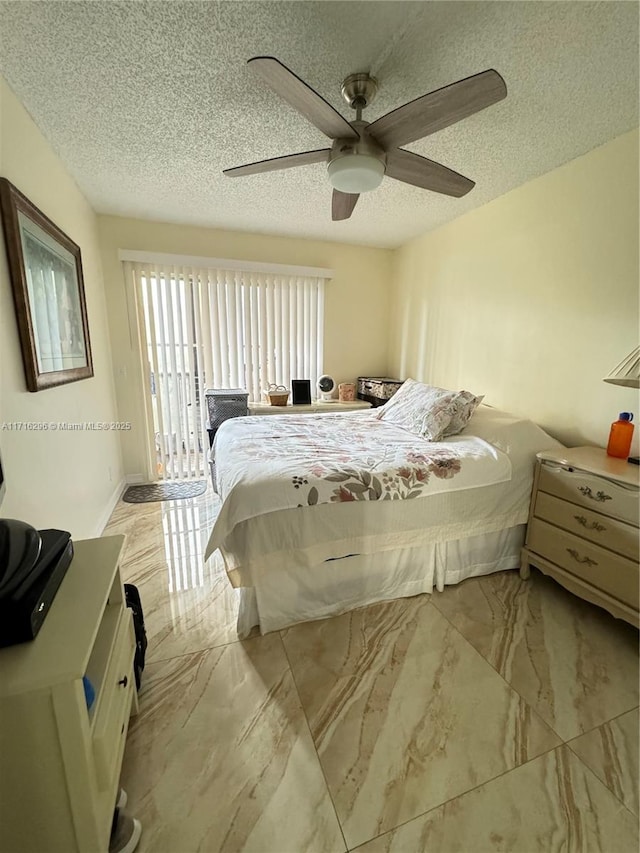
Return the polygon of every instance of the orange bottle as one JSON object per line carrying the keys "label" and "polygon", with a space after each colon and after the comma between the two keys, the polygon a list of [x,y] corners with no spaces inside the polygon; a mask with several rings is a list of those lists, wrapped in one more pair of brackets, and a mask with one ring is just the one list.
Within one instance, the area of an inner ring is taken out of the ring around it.
{"label": "orange bottle", "polygon": [[607,448],[607,454],[610,456],[625,459],[629,458],[630,449],[634,430],[634,426],[631,422],[633,419],[633,414],[628,412],[621,412],[618,420],[612,423]]}

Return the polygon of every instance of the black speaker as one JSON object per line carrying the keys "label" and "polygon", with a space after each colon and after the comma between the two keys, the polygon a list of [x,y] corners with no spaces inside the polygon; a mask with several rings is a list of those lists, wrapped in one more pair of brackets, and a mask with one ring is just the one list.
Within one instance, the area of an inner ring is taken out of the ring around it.
{"label": "black speaker", "polygon": [[311,404],[311,385],[310,380],[291,380],[292,392],[292,405],[298,405]]}

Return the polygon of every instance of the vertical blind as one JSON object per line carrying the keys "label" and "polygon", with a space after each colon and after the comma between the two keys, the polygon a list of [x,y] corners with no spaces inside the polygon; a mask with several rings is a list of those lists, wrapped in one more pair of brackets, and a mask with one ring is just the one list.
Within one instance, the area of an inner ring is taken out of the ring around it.
{"label": "vertical blind", "polygon": [[251,401],[259,401],[271,382],[289,387],[291,379],[310,379],[313,387],[322,370],[324,279],[320,277],[125,261],[125,279],[134,286],[143,341],[142,346],[149,380],[147,392],[151,399],[159,461],[157,475],[166,478],[201,476],[205,466],[204,434],[206,418],[204,391],[208,388],[245,388]]}

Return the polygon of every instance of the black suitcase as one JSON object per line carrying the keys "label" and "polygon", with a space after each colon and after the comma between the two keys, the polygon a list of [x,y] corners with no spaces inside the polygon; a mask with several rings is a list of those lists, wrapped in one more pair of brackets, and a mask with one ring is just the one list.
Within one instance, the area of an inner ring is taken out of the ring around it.
{"label": "black suitcase", "polygon": [[135,585],[131,584],[124,584],[125,598],[127,606],[132,609],[134,630],[136,642],[136,646],[134,658],[134,671],[137,689],[140,690],[141,674],[144,668],[147,645],[147,640],[142,607],[139,591]]}

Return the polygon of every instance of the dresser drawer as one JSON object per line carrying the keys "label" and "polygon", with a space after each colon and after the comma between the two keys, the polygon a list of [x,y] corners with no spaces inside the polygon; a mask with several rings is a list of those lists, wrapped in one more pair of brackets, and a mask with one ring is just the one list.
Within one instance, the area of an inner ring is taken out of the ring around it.
{"label": "dresser drawer", "polygon": [[534,509],[535,516],[565,529],[581,537],[636,561],[639,557],[638,529],[625,523],[562,500],[544,492],[538,492]]}
{"label": "dresser drawer", "polygon": [[586,472],[542,464],[537,489],[584,507],[638,526],[639,503],[638,490],[625,487]]}
{"label": "dresser drawer", "polygon": [[[534,518],[529,527],[527,538],[527,549],[538,554],[574,575],[584,580],[637,610],[639,605],[639,594],[638,590],[639,572],[638,564],[621,556],[615,554],[539,519]],[[535,556],[531,559],[535,563]]]}
{"label": "dresser drawer", "polygon": [[96,770],[96,777],[99,790],[104,790],[114,786],[116,782],[114,776],[118,766],[118,747],[123,726],[128,718],[131,706],[132,692],[135,687],[133,680],[133,662],[135,643],[131,612],[128,608],[124,608],[120,619],[111,657],[102,687],[104,692],[94,722],[92,743]]}

